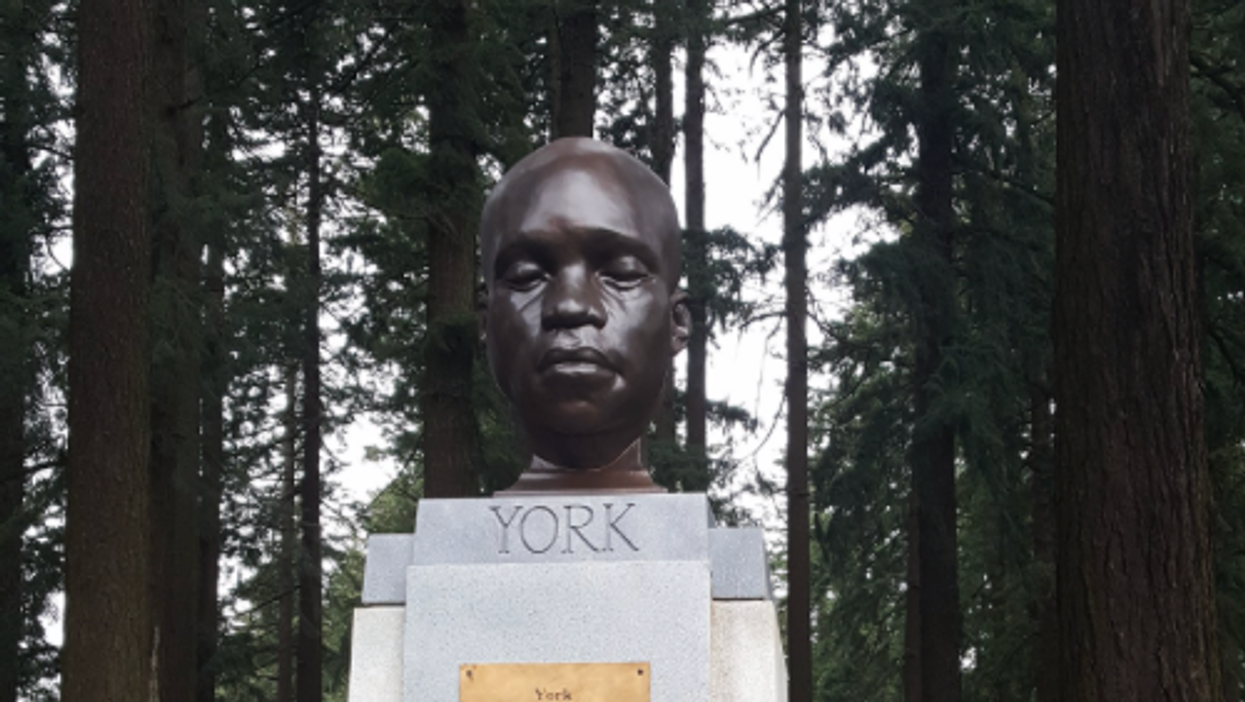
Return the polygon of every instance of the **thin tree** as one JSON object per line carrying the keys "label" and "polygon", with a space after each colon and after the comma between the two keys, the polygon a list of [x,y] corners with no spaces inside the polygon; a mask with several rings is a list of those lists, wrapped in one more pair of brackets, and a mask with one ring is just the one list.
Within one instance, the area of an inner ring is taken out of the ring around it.
{"label": "thin tree", "polygon": [[1215,607],[1208,519],[1210,492],[1203,433],[1197,280],[1194,251],[1189,105],[1189,6],[1187,0],[1168,0],[1125,6],[1105,0],[1060,0],[1057,7],[1057,281],[1053,330],[1055,346],[1057,574],[1061,700],[1209,700],[1220,697]]}
{"label": "thin tree", "polygon": [[1055,702],[1059,700],[1058,683],[1059,660],[1058,653],[1058,617],[1055,588],[1055,509],[1053,497],[1053,419],[1047,382],[1035,382],[1031,388],[1030,431],[1031,442],[1028,459],[1030,469],[1031,517],[1034,559],[1036,563],[1035,601],[1032,609],[1039,638],[1033,645],[1032,664],[1036,702]]}
{"label": "thin tree", "polygon": [[[26,56],[9,55],[0,69],[0,82],[6,93],[4,114],[0,118],[0,226],[0,386],[6,390],[0,394],[0,702],[16,702],[21,681],[19,652],[24,628],[22,554],[27,480],[25,424],[33,385],[28,283],[31,273],[31,243],[34,234],[37,191],[32,181],[30,130],[35,126],[27,75],[32,61]],[[22,36],[6,37],[10,49],[22,41]]]}
{"label": "thin tree", "polygon": [[319,702],[323,696],[322,681],[323,671],[322,618],[323,606],[321,518],[321,469],[322,421],[320,344],[321,234],[325,200],[321,143],[321,108],[323,92],[317,75],[310,78],[309,98],[304,106],[306,119],[305,170],[308,179],[306,213],[306,259],[303,284],[304,306],[302,325],[302,373],[304,381],[302,403],[303,470],[299,493],[301,548],[298,572],[298,634],[296,638],[296,677],[295,694],[298,702]]}
{"label": "thin tree", "polygon": [[788,435],[786,455],[788,511],[788,591],[787,623],[789,666],[789,699],[793,702],[812,702],[812,673],[810,605],[810,527],[808,473],[807,297],[806,237],[803,212],[802,185],[802,21],[800,0],[786,0],[784,7],[783,51],[785,64],[785,164],[782,178],[785,276],[785,304],[787,369],[786,390]]}
{"label": "thin tree", "polygon": [[190,700],[196,695],[197,670],[198,538],[197,483],[200,455],[200,357],[202,342],[200,276],[201,244],[190,204],[202,159],[203,140],[197,46],[203,20],[194,13],[195,3],[178,0],[160,0],[152,5],[160,20],[154,24],[152,93],[154,182],[152,193],[154,277],[152,297],[153,323],[151,500],[152,532],[151,579],[159,649],[159,685],[161,700]]}
{"label": "thin tree", "polygon": [[[22,538],[25,522],[23,511],[26,489],[24,424],[29,382],[26,376],[29,365],[28,352],[23,348],[22,319],[17,301],[25,299],[25,281],[29,268],[29,256],[24,253],[25,241],[10,228],[0,232],[0,295],[8,296],[13,302],[0,302],[0,326],[5,332],[0,341],[0,386],[8,388],[0,398],[0,702],[16,702],[20,682],[19,649],[23,637]],[[6,165],[21,167],[10,162]]]}
{"label": "thin tree", "polygon": [[296,590],[294,578],[298,551],[298,539],[296,473],[297,459],[296,450],[299,427],[299,413],[297,401],[298,362],[288,362],[282,374],[285,394],[285,407],[282,413],[281,463],[282,467],[279,515],[280,525],[280,542],[278,558],[278,608],[277,631],[276,702],[294,702],[294,631]]}
{"label": "thin tree", "polygon": [[[200,486],[198,545],[198,605],[197,609],[198,667],[196,702],[214,702],[216,689],[219,616],[219,581],[222,544],[222,501],[225,454],[224,399],[228,383],[225,348],[227,337],[225,304],[224,233],[218,230],[207,238],[204,277],[204,340],[202,363],[203,384],[202,405],[202,461],[200,469]],[[218,145],[224,140],[219,132],[212,141]]]}
{"label": "thin tree", "polygon": [[597,0],[552,0],[555,16],[551,46],[553,74],[553,137],[578,136],[592,137],[596,99],[595,90],[598,35],[599,31]]}
{"label": "thin tree", "polygon": [[[653,26],[651,37],[649,58],[654,78],[654,120],[651,130],[650,141],[653,169],[665,184],[670,184],[676,137],[673,104],[673,51],[677,34],[673,14],[663,3],[654,1],[651,5]],[[675,406],[676,395],[674,384],[674,359],[670,358],[662,401],[654,422],[654,439],[671,447],[675,446],[677,425]]]}
{"label": "thin tree", "polygon": [[704,0],[688,0],[686,7],[687,57],[685,68],[685,105],[683,117],[685,186],[686,248],[685,264],[689,291],[689,308],[692,324],[687,352],[686,407],[687,451],[707,474],[707,385],[706,378],[708,335],[706,307],[710,291],[705,223],[704,127],[706,86],[704,77],[710,4]]}
{"label": "thin tree", "polygon": [[66,592],[62,698],[65,702],[155,700],[158,659],[154,659],[149,571],[149,363],[148,330],[151,248],[149,231],[147,97],[150,53],[147,9],[143,0],[86,0],[79,5],[77,20],[77,139],[74,165],[75,187],[69,374],[69,456],[66,549]]}
{"label": "thin tree", "polygon": [[921,3],[916,48],[920,111],[915,124],[919,143],[916,166],[916,219],[908,247],[913,272],[916,299],[911,301],[915,340],[915,361],[912,379],[915,420],[909,458],[915,514],[910,526],[916,582],[910,582],[906,596],[917,600],[918,624],[907,629],[920,643],[905,642],[921,672],[904,676],[908,683],[919,681],[920,692],[905,691],[905,699],[927,702],[958,702],[960,695],[959,643],[960,636],[955,481],[955,429],[943,412],[935,411],[945,349],[952,343],[955,309],[953,258],[956,218],[953,202],[953,169],[956,54],[950,31],[952,0],[932,0]]}
{"label": "thin tree", "polygon": [[673,52],[676,43],[677,33],[674,14],[669,7],[660,2],[652,2],[653,26],[649,58],[654,78],[654,122],[652,127],[650,144],[654,172],[669,186],[675,149],[676,136],[674,113],[673,78]]}

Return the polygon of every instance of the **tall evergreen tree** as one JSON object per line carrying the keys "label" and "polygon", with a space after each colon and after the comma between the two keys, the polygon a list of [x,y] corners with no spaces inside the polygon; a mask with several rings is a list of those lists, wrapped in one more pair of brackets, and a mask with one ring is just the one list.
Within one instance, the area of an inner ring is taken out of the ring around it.
{"label": "tall evergreen tree", "polygon": [[[932,0],[917,4],[920,14],[914,49],[919,76],[919,108],[916,119],[918,145],[913,233],[908,242],[918,299],[912,301],[915,344],[913,383],[914,424],[910,457],[915,515],[909,545],[914,552],[916,581],[910,583],[905,597],[916,598],[918,616],[917,643],[909,643],[919,669],[919,694],[905,693],[905,698],[933,702],[959,702],[960,632],[957,537],[955,441],[954,428],[945,416],[933,409],[945,348],[953,342],[956,300],[953,266],[954,237],[957,225],[953,202],[955,83],[958,50],[951,30],[953,1]],[[917,676],[905,676],[905,681],[916,682]]]}
{"label": "tall evergreen tree", "polygon": [[472,403],[478,344],[478,324],[475,314],[475,239],[481,199],[481,185],[477,158],[479,151],[478,81],[472,6],[463,0],[445,0],[430,9],[429,32],[431,43],[429,56],[434,70],[428,90],[428,173],[423,201],[428,209],[428,288],[424,380],[420,395],[424,433],[425,495],[431,497],[471,496],[478,493],[478,431]]}
{"label": "tall evergreen tree", "polygon": [[46,558],[60,551],[59,520],[52,517],[63,502],[63,459],[60,435],[50,420],[64,382],[53,373],[63,352],[65,289],[60,276],[50,270],[42,245],[52,241],[62,213],[56,170],[64,167],[53,128],[65,119],[65,111],[43,66],[64,63],[45,21],[60,19],[64,10],[42,0],[24,0],[0,8],[0,56],[5,57],[0,72],[0,118],[0,386],[6,390],[0,395],[0,699],[8,702],[32,695],[47,682],[54,651],[46,644],[39,619],[46,610],[50,591],[62,589],[59,558]]}
{"label": "tall evergreen tree", "polygon": [[[1051,11],[1044,3],[1001,1],[967,6],[909,2],[850,2],[831,10],[837,37],[827,48],[845,105],[865,113],[879,128],[835,163],[814,168],[809,177],[813,217],[857,203],[867,205],[893,227],[898,240],[879,242],[840,269],[858,305],[844,324],[827,324],[831,344],[822,352],[835,369],[836,389],[825,404],[828,448],[818,462],[814,481],[825,527],[819,529],[831,599],[824,601],[826,625],[850,627],[825,641],[841,679],[825,683],[826,690],[854,691],[902,660],[889,674],[904,681],[905,700],[958,693],[961,661],[972,661],[963,683],[963,699],[1025,699],[1031,692],[1036,675],[1016,660],[1032,652],[1038,620],[1027,614],[1049,600],[1036,582],[1035,543],[1050,473],[1040,465],[1040,402],[1045,390],[1052,231],[1049,226],[1053,168]],[[939,551],[942,596],[928,599],[929,541],[929,511],[921,505],[919,469],[937,454],[942,470],[940,523],[952,530]],[[867,560],[858,559],[831,529],[858,529],[876,525],[909,533],[907,565],[896,556],[898,546],[881,531]],[[901,438],[912,466],[906,490],[857,478],[861,466],[876,466],[882,481],[896,481],[894,451],[871,440],[878,426]],[[906,569],[908,585],[890,592],[906,604],[903,628],[889,607],[873,621],[882,631],[869,638],[849,637]],[[863,75],[855,63],[862,50],[877,58],[878,71]],[[878,403],[893,403],[911,413],[897,420]],[[931,670],[927,645],[939,647],[941,666]],[[931,627],[921,616],[931,606],[943,621]],[[931,61],[940,54],[947,63],[941,80]],[[924,690],[928,673],[947,679]],[[941,436],[943,451],[931,453],[928,442]],[[962,596],[956,583],[969,583]]]}
{"label": "tall evergreen tree", "polygon": [[[649,59],[654,80],[654,113],[650,133],[650,145],[653,169],[668,187],[670,183],[676,141],[674,110],[673,67],[673,53],[676,43],[677,31],[674,13],[660,2],[653,2],[650,7],[653,25],[649,48]],[[670,358],[663,398],[654,422],[654,439],[672,447],[677,441],[676,393],[673,358]]]}
{"label": "tall evergreen tree", "polygon": [[[203,377],[202,418],[202,451],[200,477],[200,498],[196,514],[198,521],[198,571],[196,626],[197,651],[196,702],[215,702],[218,670],[220,581],[222,542],[222,502],[225,462],[225,423],[224,400],[228,383],[228,371],[226,363],[225,249],[223,227],[205,240],[206,255],[203,285],[204,317],[202,372]],[[220,140],[215,138],[212,143],[219,148]]]}
{"label": "tall evergreen tree", "polygon": [[320,327],[322,271],[321,256],[321,235],[325,202],[321,124],[322,79],[313,68],[309,81],[308,101],[304,104],[306,173],[308,181],[306,211],[306,263],[303,271],[302,370],[303,382],[302,409],[302,474],[299,490],[301,549],[298,572],[298,621],[296,647],[296,679],[295,690],[297,702],[318,702],[323,698],[322,577],[321,501],[323,496],[321,462],[323,415],[321,387]]}
{"label": "tall evergreen tree", "polygon": [[65,635],[62,698],[68,702],[151,699],[157,694],[149,581],[150,537],[148,335],[151,243],[148,226],[148,135],[149,25],[143,1],[102,2],[89,0],[78,5],[77,140],[75,155],[74,256],[71,305],[69,425],[70,436]]}
{"label": "tall evergreen tree", "polygon": [[1111,699],[1209,700],[1220,695],[1208,515],[1210,497],[1203,428],[1189,136],[1188,2],[1171,0],[1127,9],[1102,1],[1058,3],[1058,91],[1057,285],[1054,323],[1055,369],[1060,697],[1069,701]]}
{"label": "tall evergreen tree", "polygon": [[685,104],[683,120],[685,188],[685,269],[688,283],[689,309],[692,325],[687,349],[686,412],[686,439],[688,453],[707,473],[707,361],[709,336],[707,306],[711,290],[705,217],[704,129],[706,84],[704,75],[712,4],[703,0],[688,0],[685,15],[687,57],[685,68]]}
{"label": "tall evergreen tree", "polygon": [[21,16],[8,14],[0,22],[0,41],[5,59],[0,87],[3,91],[4,109],[0,119],[0,249],[0,386],[6,389],[0,399],[0,702],[17,702],[21,680],[21,661],[19,653],[25,628],[22,585],[23,537],[26,526],[27,479],[25,421],[34,387],[30,297],[33,258],[31,252],[37,221],[37,185],[32,162],[31,133],[36,125],[28,75],[35,57],[33,32]]}
{"label": "tall evergreen tree", "polygon": [[555,74],[552,111],[552,137],[557,138],[567,136],[593,136],[593,123],[596,105],[596,83],[600,17],[598,7],[599,0],[551,0],[555,12],[550,44],[554,59],[552,63]]}
{"label": "tall evergreen tree", "polygon": [[159,688],[161,700],[190,700],[196,695],[198,626],[198,481],[200,450],[200,353],[202,338],[200,279],[201,239],[197,226],[195,190],[202,163],[202,91],[199,63],[204,20],[198,11],[202,3],[162,0],[153,4],[154,22],[151,89],[153,177],[152,197],[154,274],[153,278],[151,440],[152,593],[159,654]]}
{"label": "tall evergreen tree", "polygon": [[812,702],[812,639],[810,617],[810,533],[808,463],[808,347],[806,333],[807,305],[807,237],[804,218],[802,183],[803,99],[802,63],[804,30],[801,0],[787,0],[784,4],[783,50],[785,73],[785,162],[783,176],[783,246],[785,262],[786,380],[787,435],[786,456],[788,505],[787,576],[789,593],[787,603],[787,627],[789,658],[789,698],[794,702]]}

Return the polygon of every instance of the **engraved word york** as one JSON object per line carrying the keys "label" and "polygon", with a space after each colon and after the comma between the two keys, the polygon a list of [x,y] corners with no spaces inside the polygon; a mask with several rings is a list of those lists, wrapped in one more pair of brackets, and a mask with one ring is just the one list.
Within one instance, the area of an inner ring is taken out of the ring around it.
{"label": "engraved word york", "polygon": [[557,547],[562,554],[589,551],[596,553],[630,549],[633,553],[640,550],[625,530],[624,520],[636,504],[628,502],[623,504],[608,503],[595,507],[587,504],[490,506],[500,532],[498,542],[498,554],[510,554],[512,548],[521,548],[532,554],[544,554]]}

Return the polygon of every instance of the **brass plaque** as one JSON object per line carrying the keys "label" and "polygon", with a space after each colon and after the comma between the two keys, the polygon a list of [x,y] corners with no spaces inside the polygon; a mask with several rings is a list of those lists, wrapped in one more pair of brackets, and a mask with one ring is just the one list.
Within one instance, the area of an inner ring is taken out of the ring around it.
{"label": "brass plaque", "polygon": [[650,702],[650,665],[646,663],[579,663],[575,664],[466,664],[460,666],[460,702]]}

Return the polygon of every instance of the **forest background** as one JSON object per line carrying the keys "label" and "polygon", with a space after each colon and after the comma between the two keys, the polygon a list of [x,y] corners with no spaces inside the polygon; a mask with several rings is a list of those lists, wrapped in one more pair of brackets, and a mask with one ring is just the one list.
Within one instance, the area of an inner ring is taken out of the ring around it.
{"label": "forest background", "polygon": [[[410,530],[420,498],[489,494],[515,477],[523,451],[478,353],[475,224],[484,192],[504,169],[553,136],[589,133],[635,152],[669,182],[675,157],[683,161],[686,281],[697,331],[647,444],[657,480],[674,490],[710,490],[722,521],[747,520],[745,492],[785,501],[788,533],[773,558],[785,585],[793,700],[1241,699],[1245,560],[1245,1],[1169,0],[1133,12],[1104,2],[1059,3],[1048,0],[889,0],[712,2],[708,0],[298,0],[4,0],[0,19],[0,700],[345,700],[351,610],[359,601],[365,534]],[[762,120],[739,148],[751,158],[780,153],[786,167],[758,200],[783,217],[781,246],[738,226],[706,228],[705,111],[730,111],[733,88],[710,49],[742,55],[768,88],[737,98],[759,103]],[[705,363],[724,329],[771,335],[779,321],[786,335],[786,485],[742,469],[736,437],[767,423],[706,386]],[[386,429],[381,452],[402,470],[365,504],[341,499],[330,477],[340,466],[324,440],[366,414]],[[851,211],[852,246],[808,251],[829,218]],[[64,648],[49,643],[47,625],[65,617]],[[54,257],[73,231],[73,272]]]}

